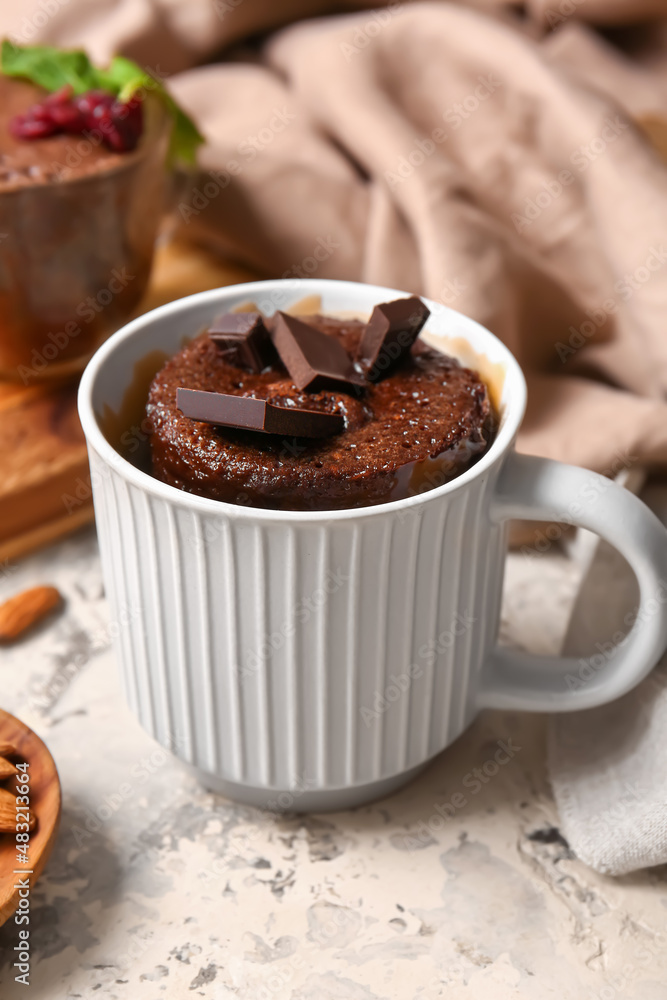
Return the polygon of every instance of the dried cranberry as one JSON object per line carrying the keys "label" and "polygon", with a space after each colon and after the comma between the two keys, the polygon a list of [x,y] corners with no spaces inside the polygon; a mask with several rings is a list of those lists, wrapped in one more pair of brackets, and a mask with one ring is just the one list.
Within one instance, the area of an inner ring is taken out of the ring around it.
{"label": "dried cranberry", "polygon": [[49,108],[51,121],[57,126],[59,130],[74,134],[78,134],[82,132],[86,126],[86,119],[75,105],[71,103],[57,104]]}
{"label": "dried cranberry", "polygon": [[44,104],[34,104],[28,108],[24,116],[28,121],[51,121],[51,110]]}
{"label": "dried cranberry", "polygon": [[101,134],[102,140],[110,149],[120,152],[130,151],[135,148],[143,130],[143,112],[141,100],[136,97],[125,103],[121,103],[111,94],[105,91],[94,90],[75,96],[71,87],[67,85],[48,96],[44,101],[29,108],[25,114],[17,116],[10,122],[10,132],[18,138],[27,139],[43,138],[61,132],[79,134],[88,130],[96,130]]}
{"label": "dried cranberry", "polygon": [[41,139],[55,134],[58,130],[56,124],[49,120],[41,120],[30,118],[26,115],[18,115],[12,119],[9,126],[11,134],[16,138],[23,139]]}
{"label": "dried cranberry", "polygon": [[116,102],[112,109],[112,114],[116,121],[124,121],[126,132],[133,137],[136,143],[141,135],[143,130],[143,105],[141,99],[135,97],[123,104]]}
{"label": "dried cranberry", "polygon": [[50,108],[68,103],[73,98],[73,86],[66,84],[58,90],[48,95],[45,99],[43,103],[45,106]]}
{"label": "dried cranberry", "polygon": [[116,101],[109,110],[112,126],[107,135],[108,140],[114,149],[121,151],[128,151],[135,148],[142,132],[143,126],[143,111],[141,101],[137,99],[133,99],[125,103]]}
{"label": "dried cranberry", "polygon": [[114,103],[115,99],[111,94],[104,91],[93,90],[77,96],[72,100],[75,105],[84,116],[90,120],[91,127],[95,125],[95,118],[99,118],[105,108],[109,108]]}

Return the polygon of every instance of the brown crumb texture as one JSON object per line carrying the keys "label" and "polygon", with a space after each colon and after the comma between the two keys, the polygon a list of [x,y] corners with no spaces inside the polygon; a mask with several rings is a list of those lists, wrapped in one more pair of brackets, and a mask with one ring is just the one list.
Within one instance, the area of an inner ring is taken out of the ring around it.
{"label": "brown crumb texture", "polygon": [[[335,391],[299,392],[279,365],[256,374],[230,364],[205,333],[191,342],[167,362],[150,387],[147,412],[151,425],[152,474],[164,482],[189,492],[224,501],[277,509],[332,509],[365,506],[386,502],[442,484],[458,475],[485,452],[494,434],[495,421],[486,386],[475,372],[460,365],[458,361],[417,341],[410,354],[390,376],[354,394]],[[248,395],[282,405],[293,405],[343,414],[346,426],[342,433],[324,440],[286,439],[209,425],[186,418],[176,407],[177,387]],[[354,358],[365,323],[319,316],[302,318],[339,341]]]}

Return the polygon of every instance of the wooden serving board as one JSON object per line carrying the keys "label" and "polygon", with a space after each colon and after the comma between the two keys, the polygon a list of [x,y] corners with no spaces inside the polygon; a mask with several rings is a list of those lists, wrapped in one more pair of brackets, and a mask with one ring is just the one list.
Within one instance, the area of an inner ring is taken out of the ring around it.
{"label": "wooden serving board", "polygon": [[[94,519],[85,442],[76,411],[77,380],[55,385],[47,383],[27,387],[8,382],[0,382],[0,566],[64,536]],[[150,286],[138,312],[144,312],[164,303],[199,291],[252,279],[256,276],[232,264],[227,264],[202,249],[171,241],[158,247]]]}
{"label": "wooden serving board", "polygon": [[[37,817],[37,825],[28,842],[27,863],[23,863],[18,855],[15,837],[11,832],[0,834],[0,926],[13,915],[19,904],[19,880],[29,880],[28,885],[31,890],[46,864],[56,837],[61,812],[61,789],[56,766],[48,749],[39,737],[17,718],[0,709],[0,742],[9,742],[18,752],[11,760],[13,764],[28,763],[30,811]],[[18,778],[14,777],[3,782],[3,786],[15,794]]]}

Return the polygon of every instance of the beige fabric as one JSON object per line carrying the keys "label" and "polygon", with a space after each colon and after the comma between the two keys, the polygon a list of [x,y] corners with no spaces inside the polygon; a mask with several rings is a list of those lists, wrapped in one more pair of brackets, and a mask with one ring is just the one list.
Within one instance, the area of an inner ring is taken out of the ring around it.
{"label": "beige fabric", "polygon": [[603,874],[623,875],[641,868],[663,865],[667,862],[667,741],[664,734],[667,721],[667,666],[664,662],[637,688],[623,698],[601,708],[552,718],[549,727],[549,768],[563,834],[582,861]]}
{"label": "beige fabric", "polygon": [[[610,704],[586,711],[552,716],[548,726],[548,753],[550,777],[559,815],[561,832],[581,860],[603,874],[622,875],[635,869],[667,864],[667,654],[653,671],[636,689]],[[637,581],[625,560],[608,543],[601,543],[587,572],[573,612],[563,651],[574,658],[598,656],[597,665],[606,658],[611,636],[625,633],[638,603]],[[667,487],[655,484],[646,490],[643,497],[663,522],[667,524]],[[574,687],[586,684],[591,675],[583,659],[573,677]]]}
{"label": "beige fabric", "polygon": [[574,16],[590,23],[610,26],[631,24],[661,18],[665,13],[664,0],[528,0],[527,4],[531,14],[536,21],[540,21],[553,28]]}

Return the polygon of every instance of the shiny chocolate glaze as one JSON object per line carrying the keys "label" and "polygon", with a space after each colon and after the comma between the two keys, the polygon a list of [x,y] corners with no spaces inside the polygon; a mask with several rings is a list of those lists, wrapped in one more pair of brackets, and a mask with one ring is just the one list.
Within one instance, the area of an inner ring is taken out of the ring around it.
{"label": "shiny chocolate glaze", "polygon": [[[274,509],[321,510],[359,507],[383,503],[439,486],[457,476],[487,450],[495,432],[495,419],[486,386],[474,372],[447,355],[429,348],[418,340],[408,358],[387,378],[362,390],[358,395],[329,391],[314,393],[299,392],[279,366],[255,374],[230,364],[205,333],[191,342],[167,362],[151,383],[147,407],[153,474],[162,481],[183,490],[222,501]],[[294,405],[340,413],[345,417],[346,431],[321,440],[285,439],[210,425],[187,418],[175,406],[178,386],[252,396],[283,405]],[[353,357],[365,324],[357,320],[341,320],[319,316],[306,321],[337,338]]]}

